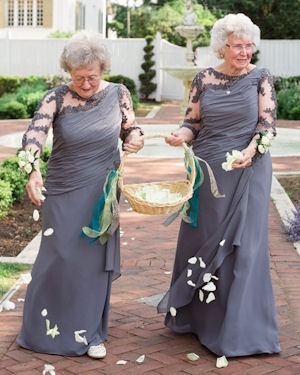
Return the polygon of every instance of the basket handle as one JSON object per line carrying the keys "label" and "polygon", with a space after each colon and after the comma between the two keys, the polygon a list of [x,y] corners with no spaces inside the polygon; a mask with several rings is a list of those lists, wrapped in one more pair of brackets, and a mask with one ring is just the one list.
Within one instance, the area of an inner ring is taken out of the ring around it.
{"label": "basket handle", "polygon": [[[121,190],[123,189],[123,174],[125,163],[128,153],[124,152],[121,159],[120,165],[118,169],[119,175],[118,183]],[[190,155],[190,162],[191,168],[190,181],[192,185],[194,185],[195,177],[195,164],[194,159],[192,155]],[[164,138],[164,139],[168,137],[168,135],[160,134],[154,134],[152,135],[145,135],[140,137],[140,139],[144,140],[154,138]],[[189,149],[185,142],[184,144],[183,142],[182,146],[186,152]]]}

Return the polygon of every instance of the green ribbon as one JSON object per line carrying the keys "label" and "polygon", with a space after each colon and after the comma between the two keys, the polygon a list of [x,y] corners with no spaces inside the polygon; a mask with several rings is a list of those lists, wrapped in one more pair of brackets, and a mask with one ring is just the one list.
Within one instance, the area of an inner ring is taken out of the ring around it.
{"label": "green ribbon", "polygon": [[87,237],[91,238],[90,243],[95,242],[98,238],[102,245],[106,243],[109,235],[111,235],[115,232],[119,225],[119,216],[117,194],[118,171],[112,170],[107,177],[103,189],[103,193],[99,199],[94,206],[92,214],[92,219],[91,223],[87,226],[83,227],[80,235],[84,238]]}

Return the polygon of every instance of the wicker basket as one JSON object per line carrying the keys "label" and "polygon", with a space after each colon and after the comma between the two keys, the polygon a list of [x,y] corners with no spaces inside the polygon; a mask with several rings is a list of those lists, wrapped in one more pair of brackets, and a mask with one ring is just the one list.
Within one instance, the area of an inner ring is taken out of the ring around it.
{"label": "wicker basket", "polygon": [[[148,183],[132,184],[123,185],[123,174],[125,162],[128,154],[125,152],[122,157],[119,169],[119,177],[118,184],[123,194],[130,204],[134,211],[143,214],[154,215],[169,214],[178,211],[184,203],[192,197],[193,193],[193,186],[195,178],[195,166],[193,156],[190,157],[191,173],[190,180],[164,181]],[[161,203],[155,203],[138,198],[134,193],[148,185],[156,185],[163,189],[169,189],[171,193],[180,193],[182,197],[176,201]],[[166,136],[161,134],[154,134],[156,135],[142,136],[144,140],[152,138],[166,138]],[[185,143],[182,145],[185,150],[189,149]]]}

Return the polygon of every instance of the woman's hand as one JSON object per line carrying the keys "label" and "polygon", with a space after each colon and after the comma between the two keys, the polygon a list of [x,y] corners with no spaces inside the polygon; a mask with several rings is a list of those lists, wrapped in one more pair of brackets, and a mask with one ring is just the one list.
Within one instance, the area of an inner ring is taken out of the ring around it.
{"label": "woman's hand", "polygon": [[[139,150],[143,148],[144,144],[144,140],[138,135],[132,134],[127,137],[125,142],[123,144],[123,149],[125,152],[132,153],[137,153]],[[127,140],[128,138],[128,142]]]}
{"label": "woman's hand", "polygon": [[181,146],[185,141],[181,134],[177,131],[173,132],[172,132],[169,136],[165,138],[165,142],[173,146]]}
{"label": "woman's hand", "polygon": [[43,201],[42,196],[41,198],[42,192],[43,182],[41,174],[39,171],[33,171],[30,176],[29,180],[26,186],[26,189],[29,197],[32,202],[38,206],[42,206],[41,205]]}
{"label": "woman's hand", "polygon": [[256,142],[251,142],[248,147],[243,150],[241,150],[242,155],[243,153],[243,158],[235,161],[232,166],[234,168],[232,169],[245,168],[252,165],[252,160],[256,152]]}

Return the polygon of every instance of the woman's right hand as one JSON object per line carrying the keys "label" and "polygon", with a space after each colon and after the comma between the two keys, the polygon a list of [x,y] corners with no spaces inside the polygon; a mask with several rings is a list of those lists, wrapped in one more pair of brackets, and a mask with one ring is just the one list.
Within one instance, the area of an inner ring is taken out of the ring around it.
{"label": "woman's right hand", "polygon": [[173,146],[181,146],[185,141],[181,134],[179,132],[175,131],[176,132],[173,132],[168,136],[165,138],[165,142]]}
{"label": "woman's right hand", "polygon": [[42,177],[40,172],[35,170],[30,175],[30,176],[29,180],[26,186],[26,189],[29,197],[32,202],[38,206],[42,206],[41,205],[44,199],[42,199],[42,192],[43,182]]}

